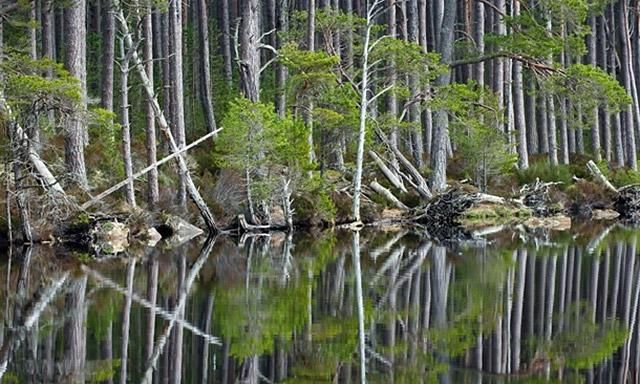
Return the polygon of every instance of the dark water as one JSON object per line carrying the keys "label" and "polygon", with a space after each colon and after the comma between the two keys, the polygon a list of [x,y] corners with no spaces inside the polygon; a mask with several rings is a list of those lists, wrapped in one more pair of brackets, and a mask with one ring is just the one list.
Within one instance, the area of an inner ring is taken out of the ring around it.
{"label": "dark water", "polygon": [[284,234],[237,239],[229,238],[193,242],[172,250],[140,250],[131,256],[96,262],[81,254],[72,256],[48,247],[22,248],[0,256],[0,374],[4,383],[74,382],[223,383],[446,383],[567,382],[638,383],[640,360],[639,320],[640,262],[636,261],[640,230],[585,222],[568,232],[531,234],[515,230],[492,235],[489,241],[446,248],[411,230],[383,232],[330,232],[290,237]]}

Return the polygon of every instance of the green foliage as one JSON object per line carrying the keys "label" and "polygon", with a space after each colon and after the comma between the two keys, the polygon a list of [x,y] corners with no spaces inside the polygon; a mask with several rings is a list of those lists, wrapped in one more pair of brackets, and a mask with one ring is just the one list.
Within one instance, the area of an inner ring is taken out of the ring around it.
{"label": "green foliage", "polygon": [[625,186],[633,184],[640,184],[640,172],[627,168],[611,168],[606,161],[602,161],[597,164],[602,172],[609,180],[613,185],[619,188]]}
{"label": "green foliage", "polygon": [[[68,113],[81,99],[79,80],[68,73],[62,65],[46,58],[34,60],[23,54],[11,54],[2,63],[1,69],[5,77],[5,91],[7,100],[15,113],[41,113],[48,109],[60,109]],[[48,72],[52,74],[51,78],[47,79],[41,75]]]}
{"label": "green foliage", "polygon": [[250,187],[256,199],[269,199],[281,184],[281,175],[286,175],[295,179],[301,177],[302,173],[310,168],[308,157],[308,145],[307,140],[308,130],[303,123],[288,116],[281,118],[275,113],[272,105],[268,104],[255,103],[243,98],[236,98],[229,106],[227,113],[223,119],[222,124],[225,128],[220,134],[215,147],[219,166],[239,170],[248,173],[250,177]]}
{"label": "green foliage", "polygon": [[[589,31],[585,23],[589,8],[589,2],[585,0],[569,0],[565,1],[543,0],[540,7],[523,9],[522,13],[518,16],[507,16],[503,18],[511,31],[507,35],[487,34],[486,39],[487,43],[495,47],[499,51],[509,54],[529,59],[546,60],[563,52],[571,56],[582,56],[586,51],[584,40]],[[546,23],[550,16],[554,28],[548,29]]]}
{"label": "green foliage", "polygon": [[[570,108],[569,113],[573,115],[567,120],[582,124],[586,123],[580,118],[593,118],[592,114],[585,112],[597,108],[607,108],[609,113],[618,112],[631,103],[631,98],[615,77],[594,65],[575,64],[568,67],[562,72],[558,72],[550,76],[542,83],[544,91],[568,99]],[[590,124],[586,124],[587,129]]]}
{"label": "green foliage", "polygon": [[565,184],[571,184],[573,175],[572,168],[566,165],[550,166],[547,160],[540,161],[536,161],[531,163],[528,169],[521,170],[516,170],[516,176],[520,184],[526,184],[535,182],[536,178],[546,182],[561,182]]}
{"label": "green foliage", "polygon": [[489,178],[512,168],[518,158],[510,150],[507,138],[500,128],[502,124],[502,116],[498,107],[497,97],[489,91],[478,87],[476,83],[471,82],[466,84],[455,83],[439,89],[437,95],[432,104],[433,109],[443,109],[449,112],[451,117],[449,129],[456,143],[466,171],[475,178],[481,189],[486,190]]}

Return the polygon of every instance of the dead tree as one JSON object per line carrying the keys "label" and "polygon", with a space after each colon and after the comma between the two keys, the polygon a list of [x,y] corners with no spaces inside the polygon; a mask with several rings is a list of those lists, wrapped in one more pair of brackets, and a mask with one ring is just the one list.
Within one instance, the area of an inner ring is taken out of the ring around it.
{"label": "dead tree", "polygon": [[[172,152],[176,153],[180,152],[172,133],[170,127],[158,102],[152,85],[149,80],[144,66],[136,50],[132,49],[135,45],[130,30],[119,0],[114,0],[114,8],[119,24],[126,48],[131,50],[131,61],[133,66],[139,74],[147,99],[151,102],[155,117],[159,127],[167,142]],[[207,205],[201,196],[191,177],[189,169],[183,156],[178,154],[176,160],[180,173],[184,178],[188,194],[199,210],[210,232],[216,233],[218,230],[214,219]],[[134,0],[131,5],[137,8],[137,1]]]}

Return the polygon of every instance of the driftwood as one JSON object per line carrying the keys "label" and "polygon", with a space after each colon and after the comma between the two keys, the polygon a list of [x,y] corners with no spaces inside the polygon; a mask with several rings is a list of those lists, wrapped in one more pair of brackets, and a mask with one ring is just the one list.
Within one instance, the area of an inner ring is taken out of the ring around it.
{"label": "driftwood", "polygon": [[391,191],[381,185],[376,181],[372,181],[369,185],[375,192],[382,196],[396,207],[403,210],[407,210],[409,208],[405,204],[400,201]]}
{"label": "driftwood", "polygon": [[413,221],[426,225],[430,236],[439,239],[453,240],[471,238],[471,234],[463,228],[459,221],[460,217],[478,200],[478,194],[467,193],[457,188],[451,188],[444,193],[436,196],[425,207],[418,210],[418,215],[413,218]]}
{"label": "driftwood", "polygon": [[106,197],[117,191],[129,183],[139,178],[149,172],[153,169],[171,160],[206,140],[215,135],[223,129],[221,128],[212,132],[211,132],[173,153],[134,174],[130,177],[114,185],[93,198],[82,205],[81,209],[85,210],[102,200]]}
{"label": "driftwood", "polygon": [[379,155],[373,151],[370,150],[369,153],[370,157],[371,157],[390,183],[396,188],[400,190],[405,193],[408,192],[402,181],[397,174],[387,167],[387,166]]}
{"label": "driftwood", "polygon": [[534,216],[543,217],[551,216],[559,212],[551,206],[551,201],[549,195],[550,188],[556,185],[563,184],[560,182],[542,182],[538,179],[533,183],[524,185],[519,192],[521,196],[519,200],[528,208],[533,211]]}
{"label": "driftwood", "polygon": [[274,228],[270,225],[259,225],[249,224],[246,220],[244,214],[239,214],[238,217],[238,224],[241,229],[246,232],[253,232],[268,231]]}

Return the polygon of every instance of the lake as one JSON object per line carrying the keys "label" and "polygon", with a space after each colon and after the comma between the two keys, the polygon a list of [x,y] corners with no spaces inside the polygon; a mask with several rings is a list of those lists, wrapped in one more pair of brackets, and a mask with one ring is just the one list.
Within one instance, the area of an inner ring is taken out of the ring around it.
{"label": "lake", "polygon": [[571,231],[557,232],[511,228],[488,235],[488,239],[449,245],[430,240],[416,228],[375,231],[329,231],[310,234],[204,238],[171,248],[136,249],[126,256],[95,260],[88,254],[44,246],[8,250],[0,256],[0,346],[0,373],[3,383],[86,382],[124,383],[493,383],[549,382],[626,383],[639,382],[640,352],[639,324],[640,264],[637,260],[640,230],[629,227],[588,222],[574,224]]}

